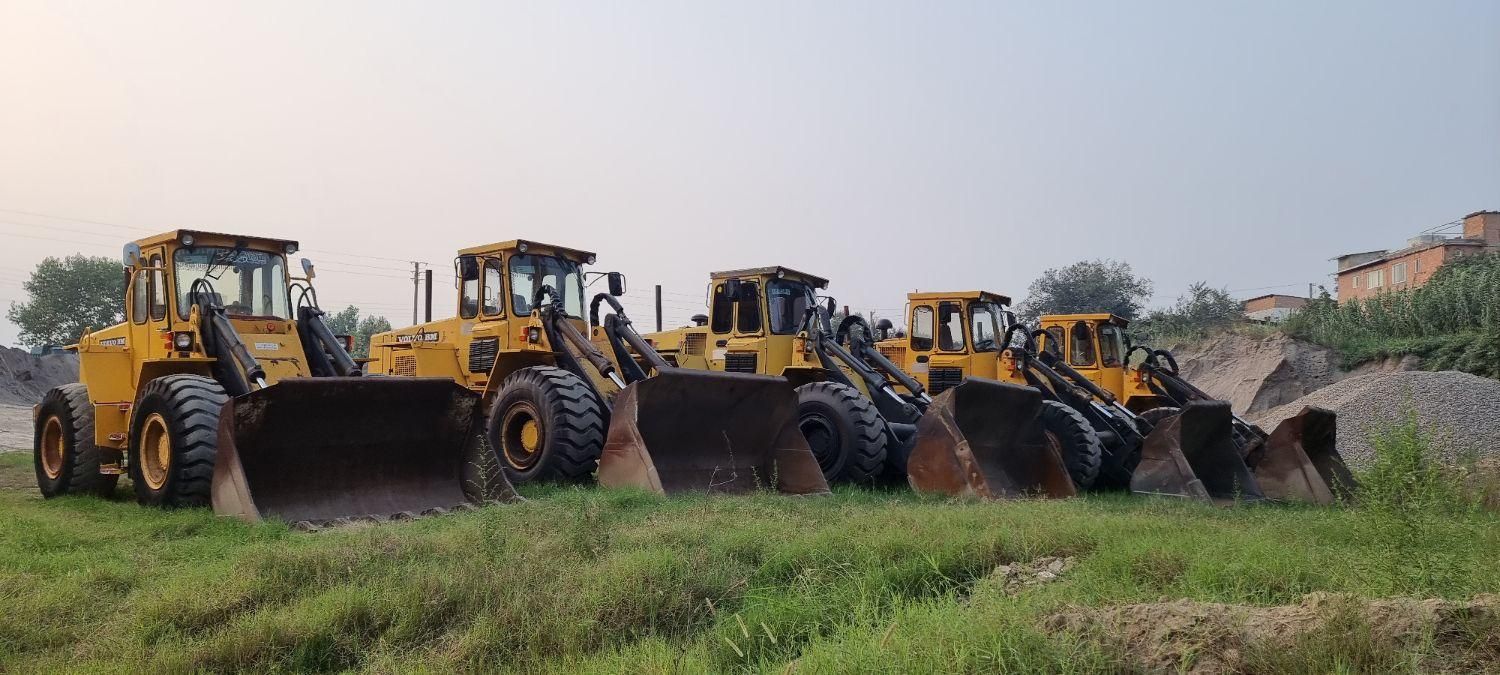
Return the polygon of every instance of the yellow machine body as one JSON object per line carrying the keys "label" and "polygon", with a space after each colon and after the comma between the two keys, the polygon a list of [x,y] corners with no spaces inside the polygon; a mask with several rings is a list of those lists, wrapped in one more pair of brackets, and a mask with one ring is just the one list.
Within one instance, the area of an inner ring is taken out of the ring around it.
{"label": "yellow machine body", "polygon": [[[485,459],[471,395],[442,383],[361,382],[359,377],[332,376],[329,347],[311,355],[306,344],[328,345],[337,340],[298,321],[322,322],[317,308],[297,306],[311,297],[311,278],[292,275],[286,258],[299,249],[295,241],[178,229],[134,242],[125,247],[126,300],[123,324],[86,332],[72,348],[80,355],[80,384],[51,391],[38,407],[37,475],[44,494],[111,491],[118,475],[130,474],[141,502],[165,505],[212,504],[216,512],[252,521],[272,516],[293,522],[320,522],[449,508],[471,500],[464,487],[466,459]],[[77,434],[59,446],[48,429],[67,425]],[[86,397],[92,415],[80,415],[75,405]],[[73,410],[59,415],[60,399]],[[296,284],[308,292],[294,299]],[[95,469],[106,481],[91,478]]]}
{"label": "yellow machine body", "polygon": [[[599,408],[613,408],[606,431],[581,433],[588,438],[567,447],[574,465],[588,463],[566,478],[579,479],[597,461],[599,481],[607,487],[637,487],[661,493],[692,492],[743,492],[763,487],[800,495],[828,491],[795,424],[795,394],[783,379],[703,377],[693,373],[655,372],[649,379],[624,385],[600,370],[582,350],[591,341],[604,347],[587,349],[606,362],[609,351],[602,328],[585,322],[583,266],[595,262],[595,253],[530,241],[514,240],[460,250],[456,262],[459,296],[456,316],[372,336],[368,372],[386,375],[448,378],[481,395],[489,417],[490,437],[508,471],[528,471],[533,452],[545,452],[545,415],[539,414],[514,437],[504,430],[507,378],[521,370],[543,366],[562,367],[571,359],[599,397]],[[545,284],[563,296],[564,321],[584,339],[585,345],[554,344],[540,307],[532,307],[536,287]],[[591,408],[583,417],[602,416],[600,411]],[[534,272],[517,273],[517,264]]]}
{"label": "yellow machine body", "polygon": [[1044,315],[1039,322],[1045,334],[1038,339],[1039,348],[1051,351],[1103,389],[1111,393],[1130,410],[1138,413],[1170,404],[1152,391],[1143,372],[1127,363],[1127,343],[1125,337],[1129,322],[1124,318],[1108,313]]}

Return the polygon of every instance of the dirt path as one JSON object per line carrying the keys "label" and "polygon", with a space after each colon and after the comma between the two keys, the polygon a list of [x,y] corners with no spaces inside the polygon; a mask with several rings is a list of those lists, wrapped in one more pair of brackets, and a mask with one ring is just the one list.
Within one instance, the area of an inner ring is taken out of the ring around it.
{"label": "dirt path", "polygon": [[30,406],[24,406],[0,404],[0,452],[25,451],[30,451],[33,442],[32,413]]}

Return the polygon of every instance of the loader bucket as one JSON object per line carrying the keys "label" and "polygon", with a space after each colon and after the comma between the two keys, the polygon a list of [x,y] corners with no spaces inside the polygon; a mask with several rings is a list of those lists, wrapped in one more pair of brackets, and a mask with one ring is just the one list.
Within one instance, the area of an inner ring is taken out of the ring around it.
{"label": "loader bucket", "polygon": [[227,402],[221,415],[212,485],[214,512],[252,522],[271,517],[294,523],[324,524],[342,519],[408,517],[484,499],[502,499],[514,496],[484,438],[480,397],[445,378],[330,377],[289,379]]}
{"label": "loader bucket", "polygon": [[917,491],[989,499],[1026,496],[1069,497],[1077,494],[1058,449],[1047,443],[1037,416],[1043,401],[1035,388],[971,377],[963,383],[938,395],[917,425],[917,431],[907,466],[909,484]]}
{"label": "loader bucket", "polygon": [[598,481],[604,487],[636,487],[660,494],[699,493],[744,493],[766,488],[793,495],[829,493],[829,486],[798,425],[797,393],[783,377],[691,370],[673,368],[628,386],[616,398],[598,470]]}
{"label": "loader bucket", "polygon": [[1281,422],[1267,439],[1245,458],[1266,496],[1271,499],[1327,505],[1350,498],[1356,482],[1336,448],[1336,413],[1327,409],[1309,406],[1296,415]]}
{"label": "loader bucket", "polygon": [[1257,501],[1265,497],[1234,443],[1230,403],[1223,401],[1191,401],[1178,414],[1163,421],[1146,437],[1142,445],[1141,460],[1132,477],[1131,490],[1138,493],[1185,497],[1204,501],[1217,500]]}

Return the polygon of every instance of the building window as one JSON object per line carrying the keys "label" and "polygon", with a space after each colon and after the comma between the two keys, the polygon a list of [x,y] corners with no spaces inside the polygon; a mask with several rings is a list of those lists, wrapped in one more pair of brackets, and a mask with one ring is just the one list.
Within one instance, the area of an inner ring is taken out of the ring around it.
{"label": "building window", "polygon": [[1360,278],[1358,274],[1357,274],[1352,277],[1352,284],[1353,288],[1360,288]]}
{"label": "building window", "polygon": [[1402,284],[1407,282],[1407,265],[1404,263],[1398,263],[1392,266],[1392,270],[1391,280],[1393,284]]}
{"label": "building window", "polygon": [[1366,284],[1367,288],[1374,289],[1382,287],[1384,282],[1384,269],[1377,269],[1367,273]]}
{"label": "building window", "polygon": [[1414,259],[1414,267],[1413,272],[1414,274],[1422,272],[1421,271],[1420,258]]}

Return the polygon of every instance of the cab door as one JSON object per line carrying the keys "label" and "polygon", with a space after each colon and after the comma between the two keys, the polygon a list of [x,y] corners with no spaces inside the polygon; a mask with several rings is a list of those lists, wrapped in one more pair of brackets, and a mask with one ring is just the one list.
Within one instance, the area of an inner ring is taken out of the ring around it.
{"label": "cab door", "polygon": [[460,357],[466,379],[471,387],[485,387],[499,354],[507,345],[509,324],[506,313],[507,299],[503,261],[500,256],[472,257],[474,267],[478,272],[476,280],[466,281],[465,292],[461,294],[461,305],[468,315],[460,326],[460,332],[469,332],[469,339],[455,341],[460,347]]}
{"label": "cab door", "polygon": [[134,354],[135,374],[138,382],[148,360],[166,358],[172,337],[171,320],[168,314],[170,288],[168,290],[164,267],[165,261],[163,248],[142,252],[143,268],[138,270],[132,278],[129,291],[130,301],[127,310],[129,326],[128,346]]}
{"label": "cab door", "polygon": [[1089,380],[1102,387],[1098,345],[1094,328],[1087,321],[1078,320],[1067,327],[1064,352],[1068,364]]}

